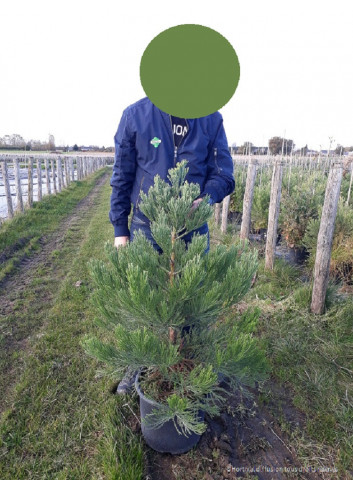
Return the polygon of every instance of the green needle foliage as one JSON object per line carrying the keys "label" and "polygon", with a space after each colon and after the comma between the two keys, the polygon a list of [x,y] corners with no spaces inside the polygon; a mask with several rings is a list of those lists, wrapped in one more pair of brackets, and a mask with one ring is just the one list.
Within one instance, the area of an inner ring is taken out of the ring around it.
{"label": "green needle foliage", "polygon": [[200,194],[200,186],[185,181],[188,161],[184,160],[169,170],[169,183],[156,176],[148,195],[141,193],[141,209],[151,222],[152,236],[164,252],[160,255],[140,229],[133,241],[118,249],[106,241],[105,246],[108,263],[93,258],[88,264],[94,281],[93,301],[97,310],[96,323],[109,331],[112,339],[108,343],[96,338],[87,338],[83,344],[87,353],[108,365],[106,372],[119,377],[128,370],[140,370],[140,385],[145,394],[161,405],[142,421],[157,428],[172,419],[177,430],[187,436],[190,432],[203,433],[206,424],[200,420],[198,411],[202,410],[212,416],[219,412],[225,391],[219,384],[219,377],[225,377],[231,388],[250,385],[266,376],[267,366],[264,355],[252,333],[257,319],[256,314],[248,314],[236,324],[225,324],[217,322],[221,314],[242,298],[250,288],[252,278],[258,267],[257,251],[249,249],[247,242],[230,246],[220,245],[204,254],[208,237],[196,233],[187,249],[182,237],[206,222],[213,215],[207,197],[191,212],[192,203]]}

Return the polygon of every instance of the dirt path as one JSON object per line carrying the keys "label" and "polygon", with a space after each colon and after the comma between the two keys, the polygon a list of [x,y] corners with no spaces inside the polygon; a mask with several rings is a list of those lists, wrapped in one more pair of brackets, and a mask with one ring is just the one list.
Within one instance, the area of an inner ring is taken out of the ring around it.
{"label": "dirt path", "polygon": [[[92,215],[92,206],[99,193],[101,188],[107,181],[109,174],[105,174],[97,181],[95,186],[88,195],[79,202],[71,214],[64,219],[57,230],[52,234],[48,236],[42,236],[39,241],[41,245],[41,249],[29,257],[23,259],[17,269],[15,274],[8,277],[0,283],[0,296],[3,296],[15,289],[21,289],[26,286],[31,278],[30,271],[41,265],[50,265],[50,256],[53,251],[62,247],[66,232],[70,229],[75,229],[81,221],[85,220]],[[3,301],[1,311],[3,311]]]}
{"label": "dirt path", "polygon": [[45,327],[45,318],[70,263],[63,266],[62,261],[53,259],[53,252],[61,250],[66,245],[72,250],[80,246],[83,231],[88,224],[95,210],[95,202],[99,196],[102,188],[109,178],[109,174],[105,173],[97,181],[90,193],[79,202],[70,215],[63,219],[58,229],[52,234],[42,236],[39,241],[41,247],[29,257],[23,259],[16,269],[15,273],[5,278],[0,284],[0,315],[2,319],[0,323],[1,343],[1,377],[6,380],[0,381],[0,389],[2,393],[0,400],[0,414],[10,401],[10,393],[23,365],[23,356],[21,352],[29,348],[29,340],[40,333],[41,328]]}

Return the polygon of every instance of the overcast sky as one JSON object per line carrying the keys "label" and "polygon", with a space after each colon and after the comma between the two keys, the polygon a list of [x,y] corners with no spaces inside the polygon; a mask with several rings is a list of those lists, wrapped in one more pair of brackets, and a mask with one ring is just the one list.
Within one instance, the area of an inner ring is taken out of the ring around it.
{"label": "overcast sky", "polygon": [[294,140],[297,148],[308,144],[310,148],[328,148],[330,136],[334,138],[334,144],[353,145],[353,33],[350,3],[346,0],[324,1],[297,0],[293,2],[272,0],[250,1],[210,0],[142,1],[79,0],[41,1],[4,0],[1,4],[0,44],[1,48],[0,83],[0,136],[16,133],[27,139],[47,140],[49,132],[55,136],[56,144],[91,144],[111,146],[123,109],[145,96],[139,77],[139,64],[144,50],[153,38],[166,28],[185,23],[201,24],[216,30],[228,39],[238,54],[241,70],[239,85],[232,99],[221,110],[229,144],[250,141],[256,145],[266,145],[271,136],[283,136]]}

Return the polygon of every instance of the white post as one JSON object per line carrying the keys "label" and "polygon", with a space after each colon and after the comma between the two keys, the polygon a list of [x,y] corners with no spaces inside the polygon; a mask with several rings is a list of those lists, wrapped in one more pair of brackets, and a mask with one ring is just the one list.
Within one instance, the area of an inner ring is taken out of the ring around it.
{"label": "white post", "polygon": [[38,158],[37,161],[37,173],[38,185],[37,196],[37,200],[40,201],[42,200],[42,177],[41,166],[42,162],[40,158]]}
{"label": "white post", "polygon": [[51,194],[50,179],[49,165],[49,161],[48,158],[45,158],[44,162],[45,164],[45,174],[46,180],[47,194],[49,195]]}
{"label": "white post", "polygon": [[7,201],[8,215],[9,218],[13,218],[14,214],[13,209],[12,200],[10,187],[8,173],[8,169],[6,160],[1,162],[2,171],[2,175],[5,189],[6,201]]}
{"label": "white post", "polygon": [[20,173],[20,162],[19,158],[14,158],[13,162],[14,164],[14,174],[15,178],[16,192],[17,204],[16,211],[18,211],[23,212],[24,208],[23,204],[22,191]]}

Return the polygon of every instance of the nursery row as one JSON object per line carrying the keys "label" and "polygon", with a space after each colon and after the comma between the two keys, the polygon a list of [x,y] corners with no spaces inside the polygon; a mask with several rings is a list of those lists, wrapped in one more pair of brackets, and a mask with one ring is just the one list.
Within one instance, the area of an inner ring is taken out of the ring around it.
{"label": "nursery row", "polygon": [[[329,169],[322,167],[303,168],[303,165],[290,165],[288,159],[283,162],[283,173],[281,187],[280,204],[277,233],[277,244],[282,240],[297,256],[306,257],[309,268],[313,269],[315,261],[318,234],[324,201]],[[351,284],[353,280],[353,256],[351,251],[353,246],[353,199],[351,195],[353,178],[352,163],[347,164],[347,160],[341,160],[343,169],[338,206],[335,222],[334,234],[331,252],[330,273],[334,276]],[[267,232],[269,216],[272,170],[273,164],[267,165],[268,160],[257,160],[257,170],[254,184],[251,211],[251,232],[264,236]],[[236,224],[240,224],[242,220],[247,168],[241,164],[235,164],[235,171],[236,189],[230,197],[229,208],[229,218]]]}

